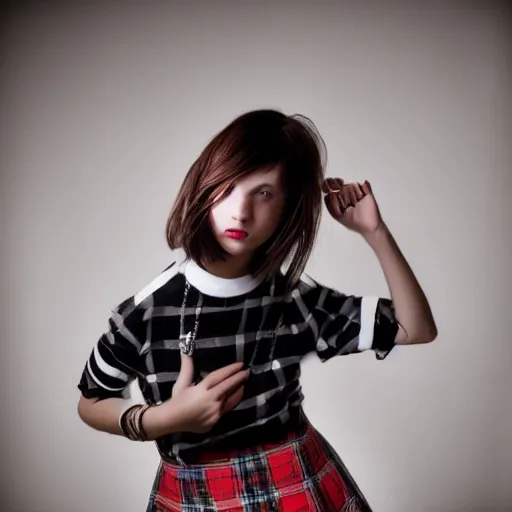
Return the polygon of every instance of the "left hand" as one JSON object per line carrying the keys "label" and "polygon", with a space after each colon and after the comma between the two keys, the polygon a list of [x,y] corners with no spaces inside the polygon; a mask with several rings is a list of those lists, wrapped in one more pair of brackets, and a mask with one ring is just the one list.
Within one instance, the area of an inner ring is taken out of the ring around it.
{"label": "left hand", "polygon": [[322,185],[322,189],[325,195],[324,198],[325,204],[332,217],[347,228],[362,235],[370,235],[384,225],[376,200],[372,192],[370,183],[366,180],[363,184],[355,183],[350,183],[346,184],[342,178],[326,178]]}

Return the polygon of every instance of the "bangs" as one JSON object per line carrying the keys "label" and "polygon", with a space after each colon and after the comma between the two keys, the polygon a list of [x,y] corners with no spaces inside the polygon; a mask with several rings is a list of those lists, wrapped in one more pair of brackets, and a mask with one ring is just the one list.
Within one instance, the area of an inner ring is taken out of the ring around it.
{"label": "bangs", "polygon": [[283,171],[283,176],[286,176],[288,169],[294,169],[296,160],[291,142],[287,139],[282,130],[266,130],[261,126],[255,125],[242,132],[226,133],[224,137],[212,146],[210,159],[202,174],[205,198],[210,206],[214,199],[220,196],[240,180],[256,171],[269,170],[279,165]]}
{"label": "bangs", "polygon": [[256,251],[252,272],[276,272],[288,259],[291,281],[296,280],[300,276],[312,249],[318,227],[321,209],[321,185],[323,178],[326,156],[325,146],[313,123],[306,117],[299,115],[287,116],[275,110],[262,110],[247,113],[236,119],[211,140],[188,172],[167,223],[167,237],[170,248],[183,248],[188,256],[200,263],[206,260],[225,259],[227,255],[214,238],[209,225],[208,217],[209,211],[216,201],[241,179],[254,172],[272,168],[279,165],[282,170],[283,188],[286,195],[286,204],[281,227],[271,239]]}

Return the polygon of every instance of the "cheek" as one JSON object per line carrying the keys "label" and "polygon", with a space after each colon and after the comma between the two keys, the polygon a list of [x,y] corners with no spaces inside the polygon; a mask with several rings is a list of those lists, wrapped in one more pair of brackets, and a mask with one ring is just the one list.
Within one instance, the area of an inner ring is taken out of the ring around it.
{"label": "cheek", "polygon": [[277,229],[280,224],[283,212],[283,208],[274,208],[267,212],[265,224],[267,229],[266,230],[269,235],[273,234],[273,232]]}
{"label": "cheek", "polygon": [[219,233],[219,230],[222,231],[225,229],[227,220],[229,218],[227,210],[225,203],[219,203],[214,207],[210,209],[209,218],[210,224],[214,232]]}
{"label": "cheek", "polygon": [[212,208],[209,213],[209,222],[212,229],[215,233],[217,231],[218,221],[218,209],[216,208]]}
{"label": "cheek", "polygon": [[273,235],[278,229],[280,225],[280,218],[278,217],[273,217],[270,231],[269,235]]}
{"label": "cheek", "polygon": [[284,214],[286,204],[284,199],[282,199],[273,209],[272,215],[274,220],[275,220],[276,225],[279,225]]}

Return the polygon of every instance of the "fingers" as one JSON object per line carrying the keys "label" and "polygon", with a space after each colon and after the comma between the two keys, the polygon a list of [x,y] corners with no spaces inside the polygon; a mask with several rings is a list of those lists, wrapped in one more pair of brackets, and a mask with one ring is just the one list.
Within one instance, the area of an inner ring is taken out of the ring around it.
{"label": "fingers", "polygon": [[209,389],[217,385],[238,372],[243,368],[243,362],[238,362],[227,366],[214,371],[205,377],[202,382],[206,389]]}
{"label": "fingers", "polygon": [[344,184],[344,180],[340,178],[326,178],[322,183],[322,191],[327,194],[327,193],[336,192],[342,189]]}
{"label": "fingers", "polygon": [[339,191],[335,192],[328,193],[324,198],[326,206],[331,214],[336,218],[342,216],[346,209],[357,202],[353,194],[352,189],[353,187],[349,185],[344,185]]}
{"label": "fingers", "polygon": [[322,191],[326,194],[335,193],[340,192],[348,188],[353,189],[359,201],[365,194],[372,193],[371,184],[367,181],[361,184],[356,182],[352,183],[346,183],[343,179],[339,178],[326,178],[322,183]]}
{"label": "fingers", "polygon": [[249,369],[244,371],[239,371],[227,378],[210,389],[213,393],[214,398],[217,400],[224,400],[228,394],[229,395],[233,393],[246,381],[250,373]]}
{"label": "fingers", "polygon": [[371,184],[367,181],[365,181],[361,187],[364,193],[366,194],[370,194],[374,193],[372,191]]}
{"label": "fingers", "polygon": [[330,193],[324,196],[324,201],[326,206],[330,214],[335,218],[339,218],[344,210],[341,203],[341,198],[339,194],[335,193]]}
{"label": "fingers", "polygon": [[242,400],[244,392],[244,386],[242,385],[235,390],[232,394],[228,395],[223,403],[221,410],[221,414],[223,415],[228,412],[235,408]]}
{"label": "fingers", "polygon": [[354,205],[358,203],[360,199],[362,199],[364,196],[360,188],[358,183],[355,183],[351,185],[350,190],[350,201],[352,205]]}
{"label": "fingers", "polygon": [[[324,197],[325,205],[333,216],[338,217],[344,213],[347,208],[354,206],[368,194],[371,194],[371,187],[368,181],[365,181],[364,184],[356,183],[345,183],[340,179],[329,178],[325,180],[324,191],[328,191]],[[339,186],[341,182],[341,188],[335,188]]]}
{"label": "fingers", "polygon": [[173,388],[172,393],[173,396],[181,390],[192,385],[194,378],[194,366],[192,357],[191,357],[180,352],[181,354],[181,366],[179,375],[177,380]]}
{"label": "fingers", "polygon": [[364,196],[365,195],[363,191],[360,183],[354,183],[353,189],[354,193],[354,197],[356,202],[360,201]]}

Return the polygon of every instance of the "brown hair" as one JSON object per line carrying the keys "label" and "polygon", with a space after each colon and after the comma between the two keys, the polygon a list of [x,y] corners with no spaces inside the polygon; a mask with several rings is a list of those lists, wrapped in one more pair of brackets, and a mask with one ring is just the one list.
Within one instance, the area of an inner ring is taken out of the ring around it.
{"label": "brown hair", "polygon": [[243,114],[234,120],[211,140],[189,170],[182,184],[166,225],[167,241],[171,249],[182,248],[187,256],[200,264],[209,261],[224,259],[227,255],[214,238],[209,221],[209,212],[218,197],[239,179],[255,171],[280,165],[282,169],[286,202],[280,226],[272,237],[256,251],[250,269],[253,274],[277,272],[286,261],[290,262],[286,273],[292,286],[298,281],[310,256],[317,234],[321,211],[321,186],[324,175],[326,151],[324,142],[311,120],[301,115],[288,116],[276,110],[257,110]]}

